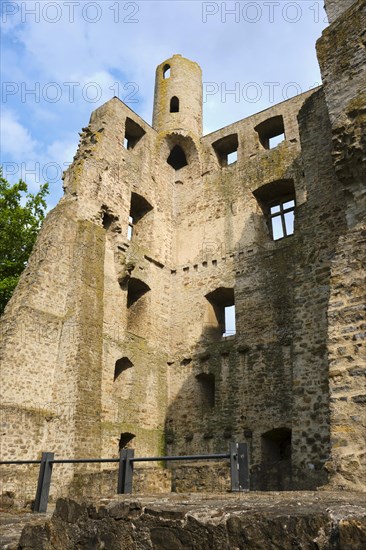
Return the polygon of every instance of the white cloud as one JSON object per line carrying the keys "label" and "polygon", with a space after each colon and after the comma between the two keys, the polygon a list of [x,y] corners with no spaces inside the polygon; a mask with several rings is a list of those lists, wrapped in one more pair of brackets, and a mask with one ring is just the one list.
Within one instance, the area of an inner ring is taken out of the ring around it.
{"label": "white cloud", "polygon": [[[97,15],[94,8],[85,11],[86,2],[75,3],[73,22],[69,17],[71,5],[59,0],[61,19],[54,23],[49,22],[56,14],[53,2],[47,3],[29,1],[20,4],[27,7],[29,15],[22,14],[26,23],[21,23],[21,12],[10,18],[3,37],[3,69],[6,80],[15,82],[19,87],[19,93],[9,96],[3,124],[3,150],[5,156],[28,162],[67,162],[75,154],[80,128],[87,125],[91,112],[115,93],[123,100],[131,88],[124,89],[124,85],[134,82],[138,88],[138,103],[127,104],[151,124],[155,73],[156,66],[176,52],[199,63],[202,68],[204,82],[215,82],[218,90],[204,105],[204,132],[210,132],[283,100],[282,88],[290,81],[297,82],[304,91],[321,80],[315,54],[315,42],[325,25],[323,21],[317,22],[315,6],[319,4],[319,14],[323,15],[322,0],[311,2],[299,0],[295,3],[301,10],[300,20],[291,23],[292,11],[283,12],[284,3],[277,3],[272,24],[269,18],[267,3],[247,3],[258,5],[263,10],[257,23],[246,21],[243,12],[244,2],[213,2],[219,11],[203,22],[203,13],[208,3],[196,1],[167,1],[118,2],[107,0],[98,3],[100,18],[94,24],[90,21]],[[50,82],[55,82],[62,92],[58,102],[49,101],[44,91]],[[262,95],[254,102],[248,95],[245,86],[254,81],[260,88]],[[22,99],[21,88],[33,89],[37,82],[41,88],[38,99],[29,95]],[[270,101],[267,82],[279,82],[274,100]],[[238,17],[223,12],[239,4],[241,12]],[[239,83],[239,102],[234,95],[222,93],[235,87]],[[67,82],[76,82],[74,98],[70,98]],[[37,5],[40,12],[39,22],[29,11]],[[103,93],[96,103],[92,97],[99,89]],[[62,187],[59,183],[53,185],[56,197]],[[254,17],[253,12],[244,14],[249,18]],[[135,4],[139,12],[133,13]]]}
{"label": "white cloud", "polygon": [[1,130],[1,146],[3,158],[3,161],[9,160],[19,161],[23,158],[30,155],[34,155],[39,144],[35,139],[33,139],[28,129],[19,122],[17,115],[10,110],[4,108],[2,112],[0,132]]}

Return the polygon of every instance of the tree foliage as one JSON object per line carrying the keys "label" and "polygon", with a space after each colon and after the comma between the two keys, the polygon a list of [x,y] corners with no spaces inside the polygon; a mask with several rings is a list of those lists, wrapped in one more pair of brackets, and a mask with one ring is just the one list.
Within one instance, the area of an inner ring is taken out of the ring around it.
{"label": "tree foliage", "polygon": [[45,198],[49,192],[49,187],[47,183],[41,185],[39,191],[35,194],[29,193],[27,184],[21,180],[13,186],[4,178],[0,167],[0,315],[1,315],[17,284],[20,276],[26,265],[44,218],[47,206]]}

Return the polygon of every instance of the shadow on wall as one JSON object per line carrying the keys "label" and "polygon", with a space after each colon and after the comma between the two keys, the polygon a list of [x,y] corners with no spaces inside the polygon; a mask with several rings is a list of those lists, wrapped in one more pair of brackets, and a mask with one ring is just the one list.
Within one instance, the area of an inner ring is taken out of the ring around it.
{"label": "shadow on wall", "polygon": [[[331,182],[334,177],[329,151],[323,151],[313,135],[306,157],[295,161],[288,171],[289,177],[270,189],[252,190],[257,198],[257,208],[249,220],[257,230],[254,242],[240,253],[234,255],[232,268],[233,284],[227,287],[228,274],[218,270],[219,276],[211,272],[211,278],[192,279],[189,284],[193,299],[200,299],[209,320],[195,346],[179,356],[169,368],[175,392],[166,417],[166,453],[170,455],[226,452],[230,441],[248,442],[251,466],[251,489],[259,490],[313,489],[327,482],[328,474],[324,466],[330,455],[329,398],[329,369],[327,353],[328,324],[327,320],[330,280],[330,262],[344,223],[344,214],[333,198],[334,191]],[[304,170],[308,200],[298,207],[291,203],[296,200],[294,186],[291,180],[299,166]],[[236,335],[223,337],[224,308],[234,304],[236,311]],[[273,235],[273,218],[279,216],[284,228],[282,239]],[[303,138],[305,142],[313,134],[312,121],[308,119]],[[292,228],[286,224],[287,209],[291,210]],[[216,270],[221,258],[212,258]],[[323,163],[318,173],[316,162]],[[318,138],[324,145],[324,135]],[[184,488],[184,480],[180,479],[180,486]],[[328,132],[326,121],[324,133]]]}

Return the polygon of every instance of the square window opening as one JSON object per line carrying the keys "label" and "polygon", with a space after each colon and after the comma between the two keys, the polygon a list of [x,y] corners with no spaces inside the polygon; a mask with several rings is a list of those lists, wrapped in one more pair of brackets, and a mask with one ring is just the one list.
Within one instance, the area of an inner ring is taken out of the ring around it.
{"label": "square window opening", "polygon": [[232,134],[219,139],[213,143],[212,146],[216,154],[220,166],[225,167],[233,164],[237,161],[238,143],[238,134]]}
{"label": "square window opening", "polygon": [[278,115],[264,121],[255,127],[255,131],[257,132],[259,140],[264,149],[270,150],[276,147],[283,141],[286,139],[285,134],[284,121],[282,115]]}

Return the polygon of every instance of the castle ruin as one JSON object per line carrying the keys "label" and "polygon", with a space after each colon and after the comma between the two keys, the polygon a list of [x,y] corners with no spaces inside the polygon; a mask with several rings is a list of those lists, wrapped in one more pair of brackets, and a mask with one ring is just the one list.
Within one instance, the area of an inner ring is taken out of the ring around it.
{"label": "castle ruin", "polygon": [[[326,4],[330,25],[316,44],[323,85],[209,134],[202,136],[202,77],[199,65],[177,54],[157,66],[152,127],[115,97],[93,112],[88,127],[84,128],[74,161],[64,175],[64,197],[47,216],[28,264],[2,319],[1,394],[2,422],[1,460],[39,459],[41,451],[53,451],[58,458],[118,457],[120,447],[131,445],[139,456],[226,452],[229,441],[245,441],[249,445],[252,489],[313,489],[323,486],[361,490],[365,488],[365,365],[363,357],[365,296],[363,262],[365,258],[365,81],[365,0],[328,0]],[[54,472],[66,490],[84,467],[65,465]],[[6,479],[16,483],[30,471],[1,467]],[[228,327],[228,312],[235,309],[236,333]],[[86,471],[96,473],[106,465],[90,465]]]}

